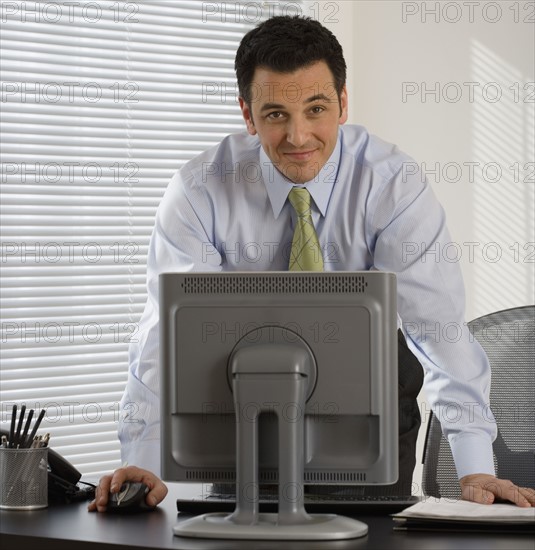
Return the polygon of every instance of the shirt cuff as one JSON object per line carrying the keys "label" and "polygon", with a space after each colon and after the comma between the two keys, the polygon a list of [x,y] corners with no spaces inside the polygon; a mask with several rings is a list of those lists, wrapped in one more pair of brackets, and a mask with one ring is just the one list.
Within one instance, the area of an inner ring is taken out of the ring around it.
{"label": "shirt cuff", "polygon": [[137,440],[130,442],[121,444],[121,457],[124,464],[126,462],[130,465],[145,469],[160,477],[161,466],[160,461],[160,439],[147,439],[145,440]]}
{"label": "shirt cuff", "polygon": [[457,472],[458,480],[467,475],[479,473],[495,475],[495,470],[493,456],[492,442],[489,437],[483,435],[471,434],[462,434],[464,435],[451,436],[449,440],[451,449]]}

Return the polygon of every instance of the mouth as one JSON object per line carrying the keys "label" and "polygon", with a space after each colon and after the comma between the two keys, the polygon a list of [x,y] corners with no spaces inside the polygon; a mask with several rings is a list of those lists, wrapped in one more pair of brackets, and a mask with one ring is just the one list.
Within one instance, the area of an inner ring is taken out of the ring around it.
{"label": "mouth", "polygon": [[310,160],[316,151],[316,149],[312,149],[314,150],[304,151],[292,152],[284,153],[284,155],[294,161],[300,162],[304,162]]}

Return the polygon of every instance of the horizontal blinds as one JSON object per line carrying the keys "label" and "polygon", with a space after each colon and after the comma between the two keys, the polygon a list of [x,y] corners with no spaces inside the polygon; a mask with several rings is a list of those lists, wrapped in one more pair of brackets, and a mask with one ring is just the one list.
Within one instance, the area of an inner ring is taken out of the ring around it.
{"label": "horizontal blinds", "polygon": [[119,447],[116,435],[120,400],[126,380],[128,343],[137,337],[137,324],[146,300],[145,289],[146,256],[156,208],[171,176],[182,164],[231,133],[245,128],[239,112],[233,66],[235,51],[243,34],[268,16],[282,11],[285,2],[272,3],[269,13],[262,2],[229,2],[219,17],[212,7],[226,5],[196,1],[71,3],[13,1],[2,5],[1,62],[1,205],[1,378],[2,428],[8,428],[12,403],[47,411],[40,433],[51,432],[51,444],[87,476],[96,476],[119,466]]}

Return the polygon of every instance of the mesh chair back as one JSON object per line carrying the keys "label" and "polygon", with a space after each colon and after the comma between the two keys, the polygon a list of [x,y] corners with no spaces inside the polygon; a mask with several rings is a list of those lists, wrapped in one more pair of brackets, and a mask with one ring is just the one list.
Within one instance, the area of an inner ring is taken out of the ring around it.
{"label": "mesh chair back", "polygon": [[[489,359],[492,375],[490,398],[490,407],[497,421],[498,435],[493,445],[496,473],[499,478],[508,479],[520,486],[535,488],[535,306],[525,306],[501,311],[483,316],[468,323],[470,331],[483,347]],[[423,489],[425,495],[456,499],[460,498],[460,489],[450,448],[436,416],[432,415],[429,422],[424,452]]]}

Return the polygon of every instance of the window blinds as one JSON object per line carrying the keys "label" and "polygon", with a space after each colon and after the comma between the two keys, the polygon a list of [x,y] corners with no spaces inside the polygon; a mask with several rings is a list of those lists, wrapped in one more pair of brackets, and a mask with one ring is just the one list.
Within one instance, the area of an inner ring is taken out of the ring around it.
{"label": "window blinds", "polygon": [[226,134],[244,129],[237,101],[233,57],[242,35],[270,15],[301,13],[300,2],[212,2],[190,1],[156,2],[49,2],[1,2],[1,261],[1,426],[7,429],[13,403],[47,411],[39,433],[51,432],[51,445],[87,476],[92,478],[119,466],[119,446],[116,435],[120,400],[126,380],[128,343],[137,337],[137,323],[145,302],[145,268],[148,243],[157,205],[172,174],[189,159],[221,140]]}

